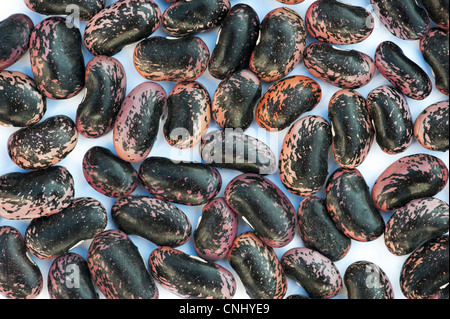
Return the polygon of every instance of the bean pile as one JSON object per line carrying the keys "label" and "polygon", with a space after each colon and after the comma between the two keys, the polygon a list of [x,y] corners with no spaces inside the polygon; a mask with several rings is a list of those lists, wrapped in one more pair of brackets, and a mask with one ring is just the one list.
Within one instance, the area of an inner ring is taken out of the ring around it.
{"label": "bean pile", "polygon": [[[262,17],[248,4],[227,0],[165,1],[141,0],[82,0],[23,0],[30,16],[40,18],[36,25],[27,14],[16,13],[0,21],[0,123],[13,129],[0,128],[0,135],[11,132],[4,146],[10,159],[0,162],[0,294],[5,298],[37,298],[46,291],[52,299],[156,299],[163,289],[181,298],[232,298],[238,296],[282,299],[337,298],[343,294],[350,299],[449,299],[449,261],[448,248],[449,204],[438,197],[448,184],[448,169],[443,159],[449,148],[449,31],[448,0],[371,0],[366,8],[342,0],[278,0],[280,5]],[[397,278],[390,277],[379,265],[362,257],[343,269],[338,267],[356,244],[380,240],[388,254],[405,258]],[[377,25],[392,36],[377,44],[374,53],[353,45],[369,42]],[[253,126],[279,140],[279,149],[250,133]],[[13,69],[27,52],[30,61],[28,74]],[[126,71],[124,59],[135,68],[139,83],[130,89],[131,72]],[[433,94],[440,100],[423,104],[418,112],[410,108],[411,102],[425,100]],[[387,163],[372,162],[364,168],[377,147]],[[173,158],[175,152],[192,151],[199,160]],[[73,114],[63,104],[84,94]],[[78,170],[69,170],[65,165],[70,158],[77,161]],[[216,80],[213,93],[200,79]],[[73,158],[81,144],[88,145],[81,158]],[[202,34],[214,35],[215,45],[208,44]],[[187,210],[197,211],[197,226]],[[151,248],[146,256],[136,242]],[[373,184],[367,184],[367,171],[375,177]],[[301,293],[289,286],[292,282],[302,286]],[[38,266],[41,260],[49,262],[48,270]],[[402,295],[394,294],[394,285],[398,283]],[[157,153],[162,145],[173,152]],[[74,193],[86,185],[83,196]],[[401,154],[412,147],[420,151]],[[320,111],[327,96],[325,112]]]}

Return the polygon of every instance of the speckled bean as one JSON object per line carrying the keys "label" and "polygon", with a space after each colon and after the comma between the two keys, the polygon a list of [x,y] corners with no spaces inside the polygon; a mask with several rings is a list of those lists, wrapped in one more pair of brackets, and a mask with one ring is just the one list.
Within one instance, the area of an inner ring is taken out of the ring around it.
{"label": "speckled bean", "polygon": [[424,147],[430,150],[446,152],[449,148],[449,100],[448,100],[435,103],[425,108],[416,119],[414,125],[414,135],[417,141]]}
{"label": "speckled bean", "polygon": [[237,235],[238,229],[238,218],[236,214],[227,204],[224,198],[215,198],[209,202],[203,207],[201,216],[193,235],[194,243],[193,243],[196,253],[201,257],[210,261],[216,261],[222,259],[227,256],[230,249]]}
{"label": "speckled bean", "polygon": [[273,247],[283,247],[290,243],[294,237],[297,221],[295,210],[287,196],[272,182],[268,179],[258,174],[247,173],[239,175],[230,181],[226,187],[224,196],[227,203],[231,208],[245,220],[266,245]]}
{"label": "speckled bean", "polygon": [[117,59],[105,56],[96,56],[89,61],[86,67],[85,79],[86,85],[86,90],[84,98],[77,108],[76,119],[77,130],[84,136],[90,138],[96,138],[104,135],[111,131],[115,120],[125,96],[127,85],[127,80],[124,67]]}
{"label": "speckled bean", "polygon": [[66,99],[74,96],[80,92],[84,87],[85,83],[85,69],[84,58],[82,50],[82,37],[79,29],[62,17],[50,17],[45,19],[36,25],[31,34],[30,41],[30,53],[31,69],[38,88],[47,98],[54,99]]}
{"label": "speckled bean", "polygon": [[196,205],[203,205],[218,195],[222,184],[222,179],[220,173],[214,168],[203,163],[193,162],[176,162],[168,158],[162,157],[149,157],[140,164],[139,175],[144,187],[150,194],[159,199],[180,204],[198,206]]}
{"label": "speckled bean", "polygon": [[258,77],[248,70],[239,70],[224,78],[218,85],[213,96],[211,108],[212,116],[217,124],[222,128],[241,128],[246,131],[252,123],[254,118],[254,110],[262,92],[262,86]]}
{"label": "speckled bean", "polygon": [[180,149],[190,148],[198,144],[208,128],[211,120],[211,99],[208,91],[201,83],[197,82],[178,83],[170,93],[167,100],[168,116],[163,127],[163,133],[166,140],[170,145]]}
{"label": "speckled bean", "polygon": [[84,33],[84,43],[89,52],[94,55],[103,55],[112,56],[120,52],[125,46],[146,38],[152,34],[158,27],[160,23],[161,15],[158,5],[153,0],[120,0],[103,9],[91,18],[87,24]]}
{"label": "speckled bean", "polygon": [[78,140],[78,134],[75,124],[72,119],[64,115],[57,115],[31,126],[26,127],[14,132],[8,139],[8,154],[14,163],[23,169],[34,170],[45,169],[58,163],[68,156],[73,150],[77,144]]}
{"label": "speckled bean", "polygon": [[344,282],[347,289],[347,293],[348,299],[394,299],[394,291],[391,283],[385,272],[377,265],[368,261],[357,261],[348,266],[344,275]]}
{"label": "speckled bean", "polygon": [[208,133],[204,136],[200,147],[200,151],[202,159],[205,163],[219,168],[232,169],[247,173],[255,173],[265,175],[273,173],[277,170],[277,161],[274,153],[265,143],[258,139],[249,135],[244,134],[241,130],[226,129],[224,130],[215,130]]}
{"label": "speckled bean", "polygon": [[0,85],[3,93],[0,97],[0,125],[20,127],[29,126],[38,122],[42,119],[47,109],[47,102],[46,97],[41,94],[33,78],[21,72],[4,70],[0,72]]}
{"label": "speckled bean", "polygon": [[382,23],[390,33],[399,38],[405,40],[417,40],[421,37],[426,34],[430,26],[430,22],[426,11],[414,0],[391,1],[385,0],[370,0],[374,11]]}
{"label": "speckled bean", "polygon": [[449,4],[448,0],[422,0],[420,1],[426,10],[430,19],[438,25],[439,27],[448,31],[449,29]]}
{"label": "speckled bean", "polygon": [[141,195],[128,195],[128,196],[120,198],[114,203],[111,209],[111,216],[113,221],[117,228],[128,234],[140,236],[154,243],[159,246],[167,246],[174,247],[179,246],[187,242],[191,235],[192,229],[191,224],[187,216],[179,209],[175,206],[169,203],[159,199]]}
{"label": "speckled bean", "polygon": [[179,37],[200,33],[212,29],[221,23],[225,18],[230,9],[230,0],[197,0],[195,1],[178,1],[167,8],[164,12],[161,19],[162,25],[167,33],[172,36]]}
{"label": "speckled bean", "polygon": [[303,20],[299,14],[292,10],[285,7],[281,7],[273,10],[268,13],[261,22],[259,39],[251,55],[249,64],[250,70],[258,76],[262,81],[269,82],[279,80],[291,72],[300,61],[306,44],[306,38],[307,34]]}
{"label": "speckled bean", "polygon": [[301,75],[290,76],[278,81],[270,86],[265,92],[258,102],[255,115],[256,121],[258,125],[268,131],[275,130],[282,130],[288,127],[293,123],[305,112],[310,111],[316,107],[321,100],[322,94],[320,85],[314,80],[309,77]]}
{"label": "speckled bean", "polygon": [[410,98],[417,100],[422,100],[429,96],[432,90],[432,83],[426,72],[417,64],[412,60],[406,56],[401,47],[395,43],[390,41],[384,41],[378,45],[375,54],[375,64],[380,73],[393,85],[401,91],[405,95]]}
{"label": "speckled bean", "polygon": [[369,37],[373,31],[374,27],[374,21],[373,17],[365,8],[342,2],[333,0],[329,1],[319,0],[312,3],[309,7],[306,13],[305,18],[306,27],[309,33],[315,38],[320,41],[340,45],[359,43]]}
{"label": "speckled bean", "polygon": [[389,154],[397,154],[406,150],[411,144],[413,140],[413,124],[412,117],[409,106],[406,99],[400,91],[394,87],[387,85],[382,85],[370,91],[366,98],[366,103],[375,131],[375,136],[377,143],[381,150]]}
{"label": "speckled bean", "polygon": [[109,197],[116,198],[129,195],[135,190],[138,184],[138,174],[134,168],[130,163],[123,160],[114,154],[107,148],[99,146],[94,146],[87,151],[84,156],[82,165],[84,177],[90,186],[100,193]]}
{"label": "speckled bean", "polygon": [[444,162],[433,155],[420,153],[402,157],[394,162],[381,173],[375,182],[372,189],[372,198],[376,206],[380,209],[386,211],[397,209],[403,206],[407,203],[415,199],[433,196],[442,190],[448,182],[448,170]]}
{"label": "speckled bean", "polygon": [[133,62],[136,69],[140,75],[149,80],[154,81],[163,81],[184,82],[193,81],[200,77],[205,71],[208,65],[210,54],[209,48],[201,38],[196,36],[189,36],[178,38],[156,36],[145,39],[136,45],[133,56]]}
{"label": "speckled bean", "polygon": [[176,249],[168,247],[158,247],[150,254],[148,262],[150,271],[153,276],[163,287],[177,295],[186,298],[217,299],[231,299],[234,295],[236,291],[236,282],[234,277],[231,272],[219,265],[212,262],[206,261],[198,257],[189,255]]}
{"label": "speckled bean", "polygon": [[336,261],[342,259],[348,252],[351,246],[351,240],[338,229],[331,218],[326,206],[325,200],[316,196],[308,196],[301,201],[298,211],[298,227],[301,238],[305,246],[306,247],[317,251],[332,261]]}
{"label": "speckled bean", "polygon": [[429,241],[417,249],[407,258],[402,267],[400,278],[400,288],[407,299],[448,299],[449,267],[449,239],[448,235],[444,235]]}
{"label": "speckled bean", "polygon": [[278,2],[290,5],[298,4],[303,2],[305,0],[277,0]]}
{"label": "speckled bean", "polygon": [[307,46],[304,52],[304,63],[306,68],[313,76],[330,84],[341,88],[354,89],[362,87],[369,83],[375,74],[376,68],[375,64],[372,58],[365,53],[355,50],[345,50],[334,46],[330,44],[316,41]]}
{"label": "speckled bean", "polygon": [[411,201],[404,206],[395,211],[386,224],[385,234],[384,237],[386,246],[390,252],[396,255],[404,255],[412,252],[427,241],[444,234],[449,231],[449,207],[447,203],[439,199],[431,197],[427,197]]}
{"label": "speckled bean", "polygon": [[252,52],[256,44],[259,34],[259,29],[260,23],[258,15],[252,7],[246,4],[238,3],[232,7],[228,14],[222,22],[218,34],[216,44],[211,54],[211,58],[209,62],[209,71],[212,76],[218,79],[223,79],[229,75],[247,66]]}
{"label": "speckled bean", "polygon": [[43,284],[43,279],[42,274],[38,266],[28,257],[26,247],[22,235],[16,228],[9,226],[0,226],[0,293],[10,299],[32,299],[37,297],[42,290]]}
{"label": "speckled bean", "polygon": [[44,15],[69,15],[74,18],[83,21],[89,20],[91,18],[101,10],[105,7],[106,0],[25,0],[26,6],[31,10]]}
{"label": "speckled bean", "polygon": [[47,286],[50,299],[98,299],[99,297],[96,291],[88,266],[87,262],[81,255],[74,253],[68,253],[54,259],[48,271]]}
{"label": "speckled bean", "polygon": [[336,92],[330,99],[328,109],[328,117],[330,122],[332,134],[332,148],[335,160],[341,166],[347,168],[354,168],[362,164],[367,157],[372,145],[374,138],[374,130],[369,113],[366,107],[366,102],[363,96],[354,90],[343,89]]}
{"label": "speckled bean", "polygon": [[326,299],[331,298],[339,294],[343,287],[342,278],[337,268],[332,261],[318,252],[308,248],[303,247],[299,248],[293,248],[284,253],[281,259],[281,263],[287,277],[291,277],[300,285],[304,288],[310,298]]}
{"label": "speckled bean", "polygon": [[229,252],[228,257],[229,262],[234,271],[236,272],[245,288],[245,290],[249,297],[255,299],[281,299],[285,296],[287,289],[287,281],[282,266],[273,249],[265,244],[254,232],[244,232],[236,238]]}
{"label": "speckled bean", "polygon": [[435,85],[438,90],[445,95],[449,96],[449,35],[448,30],[446,31],[436,28],[432,28],[420,41],[420,50],[423,57],[430,66],[434,77]]}
{"label": "speckled bean", "polygon": [[281,149],[279,161],[279,176],[282,183],[290,192],[299,196],[307,196],[315,193],[319,191],[325,183],[328,172],[328,156],[332,141],[332,137],[330,125],[328,121],[321,117],[316,115],[310,115],[302,118],[291,126],[284,139]]}
{"label": "speckled bean", "polygon": [[328,211],[337,228],[341,230],[345,235],[355,240],[364,242],[374,240],[383,234],[385,226],[383,218],[379,211],[372,201],[371,195],[367,184],[362,174],[356,169],[340,168],[333,172],[327,181],[325,189],[325,198]]}
{"label": "speckled bean", "polygon": [[28,225],[24,236],[27,247],[34,256],[41,259],[52,259],[56,257],[67,253],[83,241],[91,239],[106,228],[107,220],[107,213],[105,208],[98,200],[87,197],[75,198],[69,206],[57,214],[34,219]]}
{"label": "speckled bean", "polygon": [[149,82],[145,82],[140,84],[131,91],[124,100],[117,117],[114,126],[113,142],[115,150],[119,157],[128,162],[139,162],[145,159],[150,152],[156,140],[163,112],[166,108],[167,95],[163,87],[157,83]]}
{"label": "speckled bean", "polygon": [[128,236],[121,230],[106,230],[96,236],[91,243],[87,255],[88,266],[92,277],[96,285],[102,293],[108,299],[158,299],[159,292],[153,278],[150,274],[138,249]]}
{"label": "speckled bean", "polygon": [[31,219],[58,213],[62,210],[70,205],[74,196],[74,181],[72,175],[65,167],[59,166],[53,166],[47,169],[24,173],[20,172],[14,172],[8,173],[0,177],[0,217],[19,220],[24,219]]}
{"label": "speckled bean", "polygon": [[25,14],[13,14],[0,22],[0,43],[2,44],[0,47],[0,71],[9,67],[18,61],[28,50],[31,33],[34,27],[33,21]]}

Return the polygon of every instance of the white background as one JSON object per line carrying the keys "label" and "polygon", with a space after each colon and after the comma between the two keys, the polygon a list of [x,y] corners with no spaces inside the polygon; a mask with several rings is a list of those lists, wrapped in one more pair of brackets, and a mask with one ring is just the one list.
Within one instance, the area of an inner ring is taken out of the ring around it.
{"label": "white background", "polygon": [[[371,242],[359,242],[352,240],[352,245],[348,255],[335,263],[343,278],[346,268],[353,262],[363,260],[374,262],[383,269],[390,279],[397,299],[405,299],[399,287],[399,278],[402,265],[408,256],[395,256],[388,251],[382,236]],[[98,199],[106,208],[110,217],[110,210],[115,200],[102,195],[89,186],[83,176],[81,163],[86,150],[97,145],[107,147],[114,151],[111,133],[97,139],[89,139],[80,135],[78,143],[73,152],[58,164],[67,167],[74,177],[77,197],[88,196]],[[395,155],[383,153],[375,141],[366,161],[358,167],[371,189],[377,177],[393,162],[403,156],[422,152],[432,154],[442,159],[448,167],[449,161],[448,151],[444,153],[427,151],[415,141],[405,152]],[[407,41],[398,39],[389,33],[375,16],[375,30],[369,38],[359,44],[339,47],[347,49],[357,49],[373,57],[378,43],[387,40],[394,41],[403,49],[407,56],[420,65],[430,76],[434,83],[430,67],[424,61],[419,50],[419,41]],[[171,156],[175,158],[201,161],[198,146],[190,150],[180,151],[168,145],[160,130],[157,141],[149,155]],[[64,113],[75,121],[76,110],[85,95],[83,91],[74,97],[66,100],[48,100],[48,107],[44,118]],[[125,66],[128,81],[127,94],[135,87],[146,80],[138,74],[133,65],[132,58],[133,51],[136,44],[132,44],[114,56]],[[47,17],[33,12],[26,7],[23,0],[0,0],[0,21],[15,13],[25,13],[32,19],[35,25]],[[24,171],[13,163],[7,154],[7,139],[17,128],[0,126],[0,175],[12,172],[20,172]],[[254,122],[245,133],[262,139],[271,147],[278,157],[283,139],[288,129],[275,133],[267,133]],[[434,88],[432,94],[424,100],[418,101],[407,98],[414,120],[428,106],[436,102],[449,99]],[[327,118],[328,103],[331,96],[340,89],[316,79],[321,86],[323,95],[319,105],[313,110],[303,115],[315,114]],[[284,5],[274,0],[231,0],[231,6],[241,2],[251,5],[259,15],[261,21],[270,10]],[[151,251],[157,247],[145,239],[132,235],[131,238],[138,247],[146,264]],[[369,84],[356,90],[365,97],[373,89],[389,82],[378,72]],[[202,206],[192,207],[177,205],[189,217],[194,230],[201,215]],[[19,71],[32,76],[28,52],[18,62],[7,69]],[[219,82],[206,71],[198,80],[206,87],[212,97]],[[44,277],[44,288],[38,298],[48,298],[46,283],[48,270],[52,261],[44,261],[31,257],[39,265]],[[266,176],[278,185],[287,195],[296,209],[303,198],[289,193],[281,184],[277,173]],[[226,260],[218,261],[235,275],[238,287],[235,298],[249,298],[239,279]],[[212,53],[215,44],[218,28],[199,35],[204,40]],[[297,231],[296,237],[289,245],[275,250],[279,258],[289,249],[304,246]],[[23,235],[29,221],[11,221],[0,217],[0,225],[10,225],[16,227]],[[221,169],[223,184],[219,197],[223,195],[226,184],[239,172]],[[300,4],[288,6],[296,11],[304,18],[306,10],[315,1],[307,0]],[[303,289],[289,278],[287,295],[305,293]],[[86,257],[90,241],[86,241],[71,251]],[[373,13],[369,0],[348,0],[344,2],[364,7]],[[191,237],[190,241],[177,248],[189,254],[195,254]],[[179,298],[163,288],[158,284],[160,298]],[[301,62],[291,73],[311,76]],[[330,151],[329,168],[330,175],[338,167]],[[448,202],[449,186],[435,196]],[[168,94],[176,83],[168,82],[159,82]],[[163,0],[155,0],[163,13],[169,4]],[[239,224],[239,233],[251,229],[241,220]],[[84,48],[86,64],[93,56]],[[153,35],[167,35],[161,26]],[[134,194],[148,194],[140,185]],[[336,298],[347,298],[345,287]],[[117,228],[109,217],[107,229]],[[79,22],[79,29],[83,32],[87,22]],[[217,123],[212,122],[209,130],[218,129]],[[383,216],[387,222],[391,214],[384,211]],[[263,83],[263,93],[270,84]],[[323,197],[323,189],[315,195]],[[308,36],[308,43],[313,42],[312,38]],[[107,0],[107,6],[115,1]],[[139,162],[134,168],[139,168]]]}

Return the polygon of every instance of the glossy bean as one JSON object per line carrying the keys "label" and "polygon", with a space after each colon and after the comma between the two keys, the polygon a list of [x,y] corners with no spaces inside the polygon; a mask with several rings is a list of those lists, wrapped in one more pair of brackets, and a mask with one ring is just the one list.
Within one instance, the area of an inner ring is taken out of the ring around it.
{"label": "glossy bean", "polygon": [[299,14],[292,10],[285,7],[281,7],[273,10],[268,13],[261,22],[259,39],[251,55],[249,63],[250,70],[258,76],[262,81],[269,82],[279,80],[291,72],[300,61],[306,44],[306,37],[307,35],[303,20]]}
{"label": "glossy bean", "polygon": [[120,198],[114,203],[111,209],[111,216],[113,221],[117,228],[128,234],[140,236],[154,243],[159,246],[167,246],[174,247],[179,246],[187,242],[191,236],[192,228],[188,217],[179,209],[175,206],[169,203],[159,199],[140,195],[128,195],[128,196]]}
{"label": "glossy bean", "polygon": [[429,96],[432,90],[432,84],[430,78],[422,68],[412,60],[407,57],[400,46],[393,42],[389,41],[384,41],[378,45],[375,54],[375,64],[380,73],[393,85],[401,91],[405,95],[416,100],[422,100]]}
{"label": "glossy bean", "polygon": [[53,166],[47,169],[24,173],[20,172],[8,173],[0,177],[0,216],[9,219],[31,219],[58,213],[62,210],[70,205],[74,196],[74,181],[72,176],[66,168],[61,166]]}
{"label": "glossy bean", "polygon": [[98,200],[87,197],[75,198],[69,206],[57,214],[34,219],[28,225],[24,236],[27,247],[34,256],[41,259],[52,259],[56,257],[67,253],[82,242],[93,238],[99,233],[105,229],[107,222],[107,213],[105,208]]}
{"label": "glossy bean", "polygon": [[155,279],[165,288],[177,295],[186,298],[217,299],[231,299],[234,295],[236,291],[236,282],[234,276],[225,268],[212,262],[206,261],[198,257],[189,255],[176,249],[168,247],[158,247],[150,254],[148,262],[150,271]]}
{"label": "glossy bean", "polygon": [[3,93],[0,97],[0,125],[20,127],[29,126],[38,122],[42,119],[47,109],[47,101],[45,96],[40,93],[34,80],[34,79],[21,72],[15,71],[5,71],[0,71],[0,85]]}
{"label": "glossy bean", "polygon": [[252,123],[254,118],[254,110],[262,92],[262,86],[258,77],[248,70],[239,70],[224,78],[218,85],[214,93],[211,106],[212,116],[217,124],[222,128],[241,128],[246,131]]}
{"label": "glossy bean", "polygon": [[265,92],[258,102],[255,115],[256,121],[258,125],[266,130],[282,130],[288,127],[298,119],[304,112],[308,112],[315,108],[320,101],[322,96],[322,92],[319,84],[309,77],[301,75],[294,75],[278,81],[270,86]]}
{"label": "glossy bean", "polygon": [[298,227],[301,238],[305,246],[306,247],[317,251],[332,261],[336,261],[342,259],[348,252],[351,246],[351,240],[340,231],[335,225],[328,212],[326,205],[325,200],[316,196],[308,196],[301,201],[298,211]]}
{"label": "glossy bean", "polygon": [[275,155],[271,149],[262,141],[249,135],[244,134],[241,130],[226,129],[212,131],[206,134],[203,139],[200,148],[200,152],[203,162],[210,165],[221,168],[237,170],[246,173],[257,173],[262,175],[271,174],[277,170],[277,163]]}
{"label": "glossy bean", "polygon": [[365,8],[337,1],[328,1],[320,0],[312,3],[307,10],[305,17],[306,28],[313,37],[320,41],[340,45],[359,43],[369,37],[373,31],[374,27],[374,21],[373,17]]}
{"label": "glossy bean", "polygon": [[166,108],[167,95],[163,87],[156,83],[148,82],[144,82],[133,89],[127,96],[123,102],[115,122],[114,127],[113,141],[115,150],[119,157],[128,162],[139,162],[146,158],[150,152],[156,140],[159,129],[160,122],[163,112]]}
{"label": "glossy bean", "polygon": [[448,100],[435,103],[425,108],[416,119],[414,125],[414,135],[417,141],[424,147],[430,150],[437,151],[441,151],[446,152],[449,148],[449,100]]}
{"label": "glossy bean", "polygon": [[331,260],[314,250],[302,247],[303,248],[293,248],[284,253],[281,259],[281,264],[287,277],[292,277],[298,284],[304,288],[310,298],[325,299],[332,298],[341,292],[343,284],[341,276],[338,269]]}
{"label": "glossy bean", "polygon": [[273,249],[265,244],[254,232],[244,232],[236,238],[229,252],[228,257],[229,262],[234,271],[236,272],[245,288],[245,290],[249,297],[253,299],[281,299],[285,296],[287,289],[287,281],[282,266]]}
{"label": "glossy bean", "polygon": [[438,25],[439,27],[448,31],[449,29],[449,2],[446,0],[421,0],[422,4],[426,10],[430,19]]}
{"label": "glossy bean", "polygon": [[47,281],[47,287],[50,299],[98,299],[99,297],[96,291],[88,266],[87,262],[81,255],[74,253],[68,253],[54,259],[49,269]]}
{"label": "glossy bean", "polygon": [[152,34],[159,27],[161,16],[160,10],[156,3],[151,0],[120,0],[103,9],[91,18],[87,24],[84,33],[84,43],[89,52],[93,55],[103,55],[112,56],[120,52],[126,46],[146,38]]}
{"label": "glossy bean", "polygon": [[94,146],[85,153],[82,164],[83,174],[86,180],[90,186],[100,193],[109,197],[116,198],[129,195],[135,190],[138,184],[138,175],[131,163],[125,161],[114,154],[108,149],[100,146]]}
{"label": "glossy bean", "polygon": [[168,158],[160,157],[149,157],[140,164],[139,175],[145,189],[152,195],[159,199],[180,204],[198,206],[196,205],[203,205],[218,195],[222,184],[222,179],[220,173],[214,168],[203,163],[193,162],[176,162]]}
{"label": "glossy bean", "polygon": [[375,73],[376,69],[375,63],[371,57],[364,53],[356,50],[346,50],[335,47],[330,44],[319,42],[313,42],[307,46],[304,52],[304,63],[306,68],[313,76],[330,84],[341,88],[354,89],[364,86],[371,81]]}
{"label": "glossy bean", "polygon": [[37,24],[32,32],[30,39],[30,51],[31,69],[39,90],[48,98],[53,99],[66,99],[74,96],[80,92],[84,87],[85,83],[85,69],[84,58],[82,50],[82,37],[79,29],[62,17],[50,17]]}
{"label": "glossy bean", "polygon": [[196,1],[178,1],[167,8],[164,12],[161,19],[162,25],[168,34],[175,37],[180,37],[204,32],[213,28],[220,24],[225,18],[230,8],[230,0],[198,0]]}
{"label": "glossy bean", "polygon": [[448,235],[443,235],[427,242],[417,249],[407,258],[402,267],[400,278],[400,287],[405,297],[409,299],[448,299],[449,265],[449,239]]}
{"label": "glossy bean", "polygon": [[43,278],[39,267],[28,257],[26,247],[22,235],[16,228],[9,226],[0,226],[0,293],[6,297],[12,299],[32,299],[37,297],[42,290],[43,284]]}
{"label": "glossy bean", "polygon": [[9,67],[18,61],[28,50],[31,33],[34,27],[33,21],[25,14],[13,14],[0,22],[0,43],[3,43],[0,47],[0,71]]}
{"label": "glossy bean", "polygon": [[215,198],[209,202],[203,207],[201,216],[193,237],[194,241],[194,248],[196,252],[200,257],[210,261],[216,261],[222,259],[227,256],[230,249],[237,235],[238,229],[238,218],[236,214],[227,204],[224,198]]}
{"label": "glossy bean", "polygon": [[290,5],[298,4],[303,2],[305,0],[276,0],[279,2]]}
{"label": "glossy bean", "polygon": [[386,224],[385,234],[384,237],[386,246],[390,252],[396,255],[404,255],[412,252],[427,241],[434,238],[442,235],[449,231],[449,207],[447,203],[439,199],[431,197],[427,197],[412,201],[395,211]]}
{"label": "glossy bean", "polygon": [[375,131],[375,138],[381,150],[389,154],[397,154],[406,150],[412,142],[413,138],[413,125],[412,116],[407,101],[401,92],[394,87],[387,85],[382,85],[369,92],[366,99],[366,103]]}
{"label": "glossy bean", "polygon": [[403,206],[407,203],[415,199],[433,196],[442,190],[448,182],[448,170],[444,162],[435,156],[428,154],[412,154],[414,155],[405,156],[395,161],[382,172],[374,183],[372,190],[372,197],[375,204],[379,209],[386,211],[397,209]]}
{"label": "glossy bean", "polygon": [[357,92],[352,90],[343,89],[335,93],[329,101],[328,114],[332,132],[332,148],[335,160],[340,166],[348,168],[354,168],[362,164],[367,157],[372,145],[374,137],[374,130],[369,113],[366,107],[366,102],[363,96]]}
{"label": "glossy bean", "polygon": [[118,112],[126,94],[127,81],[124,67],[117,59],[105,56],[98,56],[91,59],[86,66],[85,80],[86,84],[86,90],[84,98],[77,108],[76,119],[77,130],[84,136],[90,138],[96,138],[104,135],[111,131]]}
{"label": "glossy bean", "polygon": [[282,183],[290,192],[299,196],[307,196],[315,193],[319,191],[325,183],[328,172],[328,159],[329,151],[332,141],[332,137],[330,125],[324,118],[314,115],[310,115],[302,118],[292,125],[285,137],[281,149],[279,163],[279,176]]}
{"label": "glossy bean", "polygon": [[399,38],[405,40],[416,40],[426,34],[430,26],[429,18],[426,11],[414,0],[393,1],[381,0],[370,0],[374,11],[382,23],[390,33]]}
{"label": "glossy bean", "polygon": [[295,210],[287,196],[272,182],[268,179],[258,174],[247,173],[239,175],[230,181],[226,187],[224,196],[227,203],[234,211],[245,219],[246,223],[250,226],[266,245],[273,247],[283,247],[290,243],[294,237],[297,221]]}
{"label": "glossy bean", "polygon": [[344,275],[344,282],[347,289],[347,293],[348,299],[394,299],[394,293],[392,285],[386,273],[377,265],[368,261],[357,261],[348,266]]}
{"label": "glossy bean", "polygon": [[39,0],[25,0],[25,3],[28,8],[33,11],[45,15],[69,15],[74,18],[83,21],[89,20],[91,18],[101,10],[105,7],[106,0],[45,0],[47,1]]}
{"label": "glossy bean", "polygon": [[157,299],[159,295],[158,289],[144,262],[136,246],[126,234],[119,230],[106,230],[97,235],[91,243],[87,255],[88,266],[92,277],[96,285],[102,293],[108,299]]}
{"label": "glossy bean", "polygon": [[445,95],[449,96],[449,37],[448,30],[446,31],[436,28],[432,28],[420,41],[420,50],[423,57],[430,66],[434,77],[435,85],[438,90]]}
{"label": "glossy bean", "polygon": [[293,294],[288,296],[284,299],[311,299],[308,296],[300,294]]}
{"label": "glossy bean", "polygon": [[8,154],[14,163],[23,169],[34,170],[45,169],[58,163],[68,156],[73,150],[77,144],[78,140],[78,133],[74,122],[68,117],[64,115],[56,115],[32,126],[26,127],[14,132],[8,139]]}
{"label": "glossy bean", "polygon": [[193,81],[200,77],[205,71],[208,65],[210,54],[209,49],[204,41],[200,37],[194,36],[188,36],[180,38],[172,38],[168,37],[154,36],[139,42],[135,48],[133,56],[133,62],[136,69],[140,75],[149,80],[154,81],[163,81],[184,82]]}
{"label": "glossy bean", "polygon": [[383,234],[385,226],[382,216],[372,200],[368,185],[360,172],[356,169],[339,168],[331,174],[326,184],[325,191],[325,198],[328,211],[337,228],[341,230],[345,235],[355,240],[364,242],[374,240]]}
{"label": "glossy bean", "polygon": [[216,44],[211,54],[211,57],[208,65],[210,74],[217,79],[223,79],[241,69],[247,66],[252,52],[256,44],[259,34],[260,21],[258,15],[252,7],[246,4],[239,3],[232,7],[228,14],[222,22],[218,34]]}
{"label": "glossy bean", "polygon": [[190,148],[198,144],[208,128],[211,120],[211,99],[209,93],[205,87],[198,82],[190,82],[186,83],[179,83],[171,91],[167,100],[168,116],[163,127],[163,133],[166,140],[170,145],[180,149]]}

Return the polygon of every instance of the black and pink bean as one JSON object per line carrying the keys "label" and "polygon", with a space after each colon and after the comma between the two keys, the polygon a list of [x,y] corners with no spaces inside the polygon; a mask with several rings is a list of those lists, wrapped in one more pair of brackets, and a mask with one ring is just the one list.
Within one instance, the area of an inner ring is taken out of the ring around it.
{"label": "black and pink bean", "polygon": [[[367,242],[382,238],[391,254],[406,257],[399,280],[403,296],[411,299],[448,298],[448,203],[435,197],[448,183],[448,168],[439,157],[424,152],[394,159],[371,186],[359,170],[369,158],[375,142],[385,154],[397,155],[407,150],[415,141],[428,151],[448,152],[448,99],[425,105],[421,113],[409,108],[408,99],[423,101],[435,90],[448,97],[448,0],[400,1],[370,0],[371,8],[333,0],[312,0],[303,18],[291,5],[302,5],[303,0],[276,0],[284,5],[267,13],[262,19],[249,4],[233,4],[228,0],[171,1],[164,13],[154,0],[118,0],[107,6],[106,0],[23,0],[27,8],[45,17],[36,25],[26,14],[14,14],[0,22],[0,124],[18,128],[9,137],[6,149],[12,163],[22,170],[0,175],[0,219],[29,221],[23,236],[17,228],[0,225],[0,294],[8,298],[36,298],[44,288],[44,275],[26,252],[41,260],[53,260],[46,281],[50,299],[95,299],[103,296],[108,299],[155,299],[161,288],[185,298],[234,298],[240,281],[250,298],[285,298],[289,279],[300,284],[309,298],[333,298],[346,289],[348,299],[394,299],[391,280],[379,266],[369,261],[355,261],[341,274],[334,263],[346,257],[352,241]],[[99,200],[89,197],[75,197],[75,178],[64,165],[57,165],[70,155],[82,137],[94,140],[112,133],[112,147],[94,146],[86,150],[80,166],[82,177],[97,193],[114,200],[110,214],[114,229],[108,229],[108,211]],[[152,155],[161,131],[163,141],[176,149],[200,151],[201,161],[176,162],[168,156]],[[375,18],[395,37],[409,42],[382,41],[371,55],[350,46],[369,39],[376,26]],[[86,91],[73,119],[63,114],[45,118],[48,100],[66,100]],[[136,44],[130,62],[144,82],[130,89],[124,65],[113,56],[130,44]],[[254,122],[271,135],[286,129],[278,155],[267,143],[245,132]],[[141,237],[157,247],[145,262],[131,236]],[[84,32],[66,19],[68,5],[76,5],[80,11],[75,20],[87,22]],[[434,76],[402,50],[415,40],[419,54]],[[201,207],[201,215],[195,230],[181,206]],[[337,90],[328,101],[327,116],[311,114],[331,88]],[[10,69],[29,51],[30,75]],[[212,93],[198,80],[205,73],[220,82]],[[291,243],[298,232],[305,247],[289,247],[280,258],[277,251]],[[86,258],[72,251],[80,242],[91,241]],[[219,29],[214,48],[199,35]],[[195,257],[175,248],[192,242]],[[380,78],[391,83],[369,87],[378,70]],[[309,75],[289,74],[301,63]],[[77,288],[71,286],[71,269],[77,270]],[[239,233],[240,218],[253,230]],[[222,172],[238,173],[226,185]],[[304,197],[296,211],[291,198]],[[214,120],[221,130],[208,131]],[[160,28],[170,36],[152,35]],[[145,195],[133,194],[141,185]],[[363,88],[369,92],[366,97],[356,90]],[[169,92],[165,87],[168,82],[175,83]],[[93,56],[88,62],[84,49]],[[281,183],[273,182],[272,173]]]}

